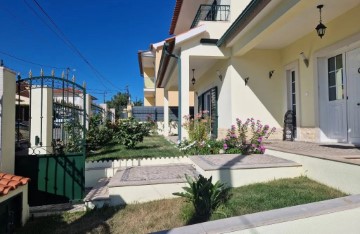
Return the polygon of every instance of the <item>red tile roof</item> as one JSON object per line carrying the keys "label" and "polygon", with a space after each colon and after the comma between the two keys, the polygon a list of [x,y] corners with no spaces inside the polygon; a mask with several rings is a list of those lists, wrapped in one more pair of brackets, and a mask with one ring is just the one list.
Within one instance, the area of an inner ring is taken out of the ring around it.
{"label": "red tile roof", "polygon": [[174,10],[171,24],[169,32],[170,35],[173,35],[175,30],[178,19],[180,12],[183,1],[184,0],[176,0],[176,2]]}
{"label": "red tile roof", "polygon": [[19,176],[14,175],[6,173],[1,173],[0,171],[0,196],[3,196],[7,194],[12,190],[14,190],[18,188],[19,186],[26,185],[30,180],[30,179],[25,177]]}

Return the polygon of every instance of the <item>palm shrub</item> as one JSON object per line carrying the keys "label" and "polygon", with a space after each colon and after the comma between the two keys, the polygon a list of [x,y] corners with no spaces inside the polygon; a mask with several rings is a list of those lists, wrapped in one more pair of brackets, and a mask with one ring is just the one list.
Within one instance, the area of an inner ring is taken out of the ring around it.
{"label": "palm shrub", "polygon": [[212,176],[208,179],[201,175],[200,174],[196,180],[186,174],[185,175],[189,187],[182,187],[186,192],[182,192],[172,193],[174,195],[186,198],[188,202],[191,202],[194,208],[195,212],[196,219],[200,221],[204,221],[208,220],[213,212],[218,208],[220,204],[224,203],[229,197],[230,188],[225,185],[225,184],[218,181],[214,184],[212,182]]}

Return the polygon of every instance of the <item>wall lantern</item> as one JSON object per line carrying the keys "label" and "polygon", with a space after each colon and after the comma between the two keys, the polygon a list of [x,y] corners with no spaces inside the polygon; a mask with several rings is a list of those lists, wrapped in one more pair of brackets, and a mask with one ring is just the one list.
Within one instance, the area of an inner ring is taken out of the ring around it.
{"label": "wall lantern", "polygon": [[303,51],[302,53],[301,51],[300,55],[303,60],[304,63],[307,68],[309,65],[309,59],[307,58],[306,57]]}
{"label": "wall lantern", "polygon": [[276,70],[273,70],[269,71],[269,79],[271,79],[275,71]]}
{"label": "wall lantern", "polygon": [[320,17],[320,21],[316,28],[317,33],[320,38],[322,38],[325,34],[326,28],[327,28],[323,23],[322,25],[321,9],[322,9],[324,5],[318,5],[317,7],[319,10]]}
{"label": "wall lantern", "polygon": [[223,77],[220,71],[218,69],[216,72],[218,76],[218,77],[222,83],[223,80]]}
{"label": "wall lantern", "polygon": [[194,75],[194,73],[195,69],[192,69],[193,73],[193,77],[191,81],[194,86],[196,82]]}

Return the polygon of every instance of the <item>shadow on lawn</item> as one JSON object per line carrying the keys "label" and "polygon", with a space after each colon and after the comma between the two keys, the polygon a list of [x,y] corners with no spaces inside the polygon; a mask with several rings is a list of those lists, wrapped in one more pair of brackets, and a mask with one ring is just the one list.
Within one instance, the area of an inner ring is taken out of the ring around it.
{"label": "shadow on lawn", "polygon": [[99,233],[110,234],[111,230],[107,220],[120,210],[125,208],[125,205],[120,207],[105,207],[88,211],[83,215],[81,217],[77,218],[78,213],[68,213],[64,215],[68,216],[66,220],[62,215],[56,215],[44,217],[35,218],[31,218],[25,226],[17,230],[16,229],[16,233],[32,233],[36,234],[61,233],[67,234],[72,233]]}

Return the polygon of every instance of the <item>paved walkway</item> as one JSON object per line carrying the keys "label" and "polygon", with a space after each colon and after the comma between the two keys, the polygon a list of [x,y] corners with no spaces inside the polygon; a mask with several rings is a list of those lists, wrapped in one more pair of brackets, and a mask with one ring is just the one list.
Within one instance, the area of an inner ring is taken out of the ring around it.
{"label": "paved walkway", "polygon": [[273,140],[265,143],[265,148],[272,150],[303,155],[320,158],[352,164],[360,165],[360,149],[359,147],[347,144],[327,143],[297,142],[299,141],[290,142],[292,141],[277,141]]}
{"label": "paved walkway", "polygon": [[139,185],[160,184],[177,183],[181,183],[186,182],[185,174],[189,175],[193,177],[198,177],[195,168],[190,164],[172,164],[170,165],[148,166],[132,167],[119,169],[110,181],[108,185],[110,187],[117,187]]}

